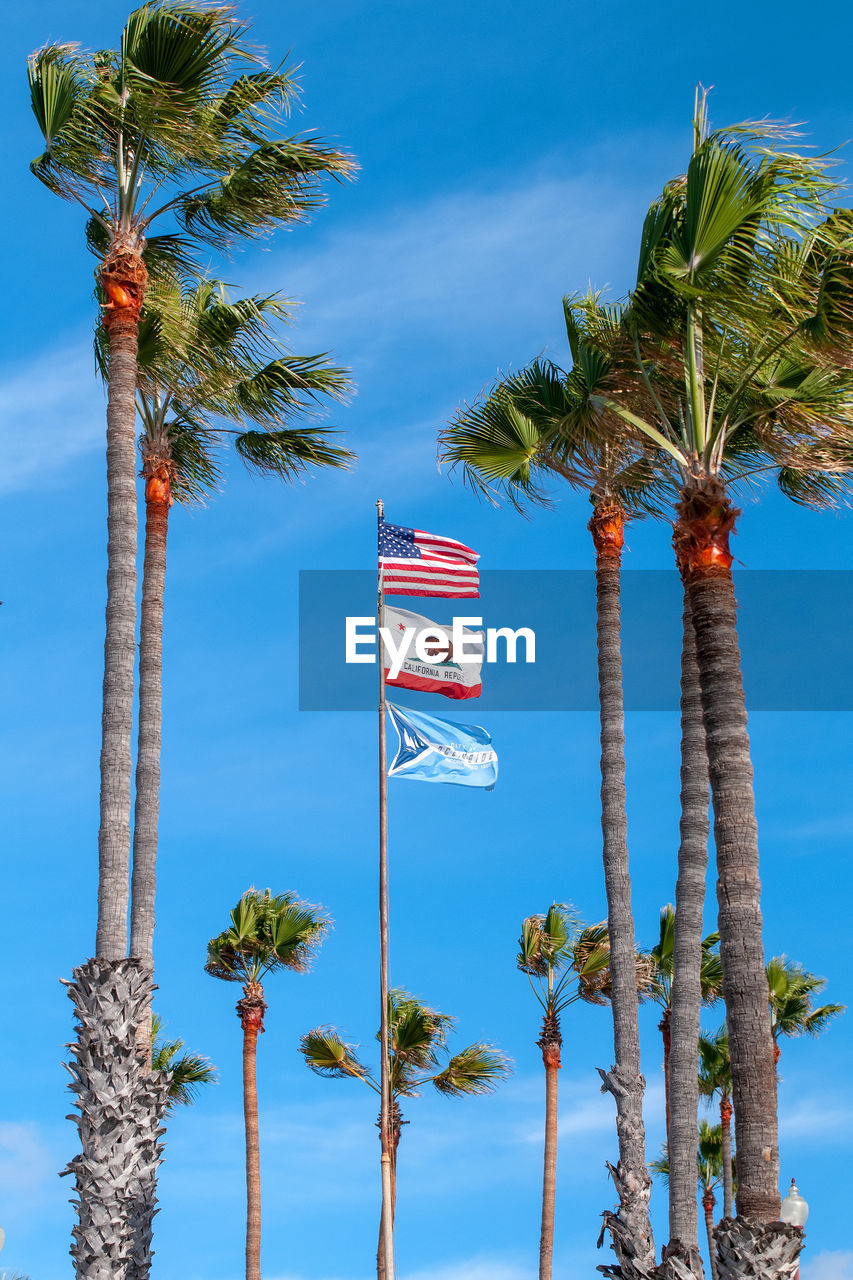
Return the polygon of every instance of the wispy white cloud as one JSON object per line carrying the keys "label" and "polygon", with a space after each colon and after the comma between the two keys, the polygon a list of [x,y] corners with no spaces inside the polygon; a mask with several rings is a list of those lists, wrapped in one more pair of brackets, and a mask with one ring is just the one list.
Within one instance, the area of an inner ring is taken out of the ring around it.
{"label": "wispy white cloud", "polygon": [[5,1197],[17,1197],[28,1198],[41,1189],[56,1173],[53,1154],[34,1123],[0,1123],[0,1189]]}
{"label": "wispy white cloud", "polygon": [[[477,1257],[456,1262],[435,1264],[431,1266],[421,1267],[414,1271],[401,1271],[401,1280],[533,1280],[534,1273],[532,1269],[509,1260],[482,1255]],[[274,1280],[306,1280],[306,1278],[292,1273],[271,1278]],[[834,1280],[834,1277],[821,1277],[820,1280]]]}
{"label": "wispy white cloud", "polygon": [[[615,1111],[612,1098],[595,1089],[588,1078],[561,1081],[559,1116],[559,1135],[563,1138],[614,1132]],[[656,1080],[647,1085],[644,1097],[644,1113],[647,1127],[652,1128],[663,1121],[663,1085]],[[517,1129],[518,1137],[521,1141],[534,1143],[542,1141],[544,1120],[538,1117],[535,1122]]]}
{"label": "wispy white cloud", "polygon": [[534,1272],[530,1268],[508,1261],[483,1256],[478,1258],[420,1269],[413,1272],[404,1272],[404,1280],[532,1280]]}
{"label": "wispy white cloud", "polygon": [[810,1260],[805,1254],[800,1271],[802,1280],[853,1280],[853,1250],[827,1250],[819,1253]]}
{"label": "wispy white cloud", "polygon": [[0,425],[4,463],[0,476],[0,494],[54,483],[73,461],[95,448],[103,441],[105,432],[104,397],[95,375],[90,345],[81,341],[50,354],[44,353],[13,369],[0,370]]}
{"label": "wispy white cloud", "polygon": [[846,1142],[853,1122],[853,1103],[843,1098],[826,1094],[821,1096],[803,1097],[791,1105],[787,1105],[783,1096],[779,1119],[780,1137],[783,1142],[800,1138],[807,1138],[810,1144],[826,1145]]}
{"label": "wispy white cloud", "polygon": [[[634,237],[627,233],[635,218],[632,193],[592,168],[561,179],[546,171],[531,171],[485,190],[445,193],[415,205],[404,205],[367,225],[337,229],[317,250],[293,264],[289,253],[286,262],[287,292],[307,302],[299,320],[302,337],[345,344],[347,356],[364,368],[378,363],[388,347],[416,331],[426,340],[477,342],[484,330],[517,331],[546,308],[559,323],[554,290],[585,288],[591,276],[601,286],[622,266],[619,253],[634,254]],[[276,254],[271,274],[268,261],[257,284],[279,274]]]}
{"label": "wispy white cloud", "polygon": [[[853,812],[848,811],[819,817],[788,827],[781,827],[774,831],[775,836],[791,841],[844,839],[853,834]],[[817,851],[813,846],[800,850],[805,855],[814,855]]]}

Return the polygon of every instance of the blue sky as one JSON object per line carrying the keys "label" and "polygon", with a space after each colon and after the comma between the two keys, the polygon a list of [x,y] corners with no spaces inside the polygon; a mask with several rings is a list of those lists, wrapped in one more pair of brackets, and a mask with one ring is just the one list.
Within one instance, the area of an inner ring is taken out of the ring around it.
{"label": "blue sky", "polygon": [[[375,498],[384,497],[389,519],[462,538],[494,569],[589,569],[585,501],[568,493],[533,521],[482,507],[435,468],[435,430],[501,369],[544,351],[564,359],[559,297],[593,282],[618,294],[629,285],[640,221],[650,198],[684,164],[694,83],[712,84],[715,122],[765,115],[805,120],[817,148],[836,147],[853,133],[847,90],[851,20],[846,4],[824,5],[819,24],[788,3],[673,10],[672,6],[365,2],[333,0],[319,7],[246,4],[258,41],[303,63],[304,124],[341,140],[361,161],[359,182],[337,191],[313,223],[237,257],[221,274],[245,290],[280,290],[303,301],[293,343],[301,351],[330,349],[353,370],[359,395],[333,415],[362,459],[356,472],[286,489],[231,470],[225,490],[204,511],[174,511],[170,533],[158,956],[160,1009],[172,1031],[217,1063],[221,1082],[170,1126],[154,1276],[238,1280],[243,1210],[238,1029],[233,990],[203,975],[205,943],[248,884],[294,889],[327,907],[337,923],[311,974],[270,983],[268,1029],[259,1051],[267,1280],[369,1280],[377,1226],[375,1106],[366,1090],[309,1076],[294,1050],[299,1033],[320,1021],[338,1024],[370,1051],[375,1024],[375,727],[371,715],[297,712],[296,589],[298,569],[366,569],[374,562]],[[55,201],[25,170],[39,143],[25,97],[24,55],[50,38],[114,44],[126,10],[112,0],[93,4],[34,3],[7,13],[0,92],[7,121],[3,337],[0,382],[4,730],[0,753],[5,838],[4,1092],[0,1121],[0,1221],[8,1233],[3,1263],[41,1280],[68,1275],[69,1186],[55,1175],[76,1148],[61,1060],[71,1012],[59,982],[93,947],[105,525],[102,395],[93,378],[91,272],[76,211]],[[592,713],[489,713],[502,773],[495,793],[392,784],[392,978],[458,1018],[459,1044],[487,1037],[515,1059],[515,1077],[493,1098],[454,1103],[430,1096],[411,1102],[400,1160],[400,1280],[532,1280],[536,1255],[541,1113],[536,1008],[513,960],[520,918],[557,898],[572,900],[588,921],[604,915],[597,804],[597,720]],[[828,998],[849,1002],[850,715],[756,713],[751,720],[761,830],[767,951],[791,954],[828,979]],[[848,1014],[818,1042],[786,1044],[779,1069],[783,1182],[795,1175],[812,1208],[802,1280],[852,1280],[853,1254],[843,1234],[852,1103],[844,1087],[853,1031]],[[603,1163],[616,1155],[611,1101],[599,1095],[595,1068],[612,1060],[607,1010],[574,1007],[564,1025],[557,1275],[593,1274],[599,1214],[613,1202]],[[673,713],[629,715],[629,820],[638,939],[652,944],[660,905],[672,899],[677,828],[678,735]],[[745,508],[736,554],[748,569],[850,568],[851,518],[797,512],[770,494]],[[654,1008],[641,1014],[651,1157],[662,1138],[662,1074]],[[669,567],[668,529],[650,524],[630,528],[628,564],[640,570]],[[792,686],[800,661],[822,662],[819,631],[808,654],[790,654]],[[786,636],[767,634],[767,658],[777,664]],[[656,1193],[656,1233],[665,1240],[665,1198]]]}

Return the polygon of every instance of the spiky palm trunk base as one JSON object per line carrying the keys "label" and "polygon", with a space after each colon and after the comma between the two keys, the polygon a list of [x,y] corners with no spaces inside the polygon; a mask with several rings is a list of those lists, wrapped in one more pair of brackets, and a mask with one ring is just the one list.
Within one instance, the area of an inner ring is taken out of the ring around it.
{"label": "spiky palm trunk base", "polygon": [[71,1248],[77,1280],[127,1280],[147,1274],[151,1253],[151,1224],[156,1207],[156,1171],[162,1159],[162,1118],[169,1091],[168,1073],[146,1073],[134,1038],[141,1015],[150,1005],[153,988],[151,967],[134,959],[111,960],[92,959],[74,970],[73,980],[66,983],[77,1021],[77,1041],[69,1047],[73,1058],[68,1068],[73,1078],[70,1089],[76,1095],[77,1123],[82,1149],[63,1172],[75,1174],[76,1197],[72,1199],[78,1214]]}
{"label": "spiky palm trunk base", "polygon": [[698,1246],[686,1246],[677,1240],[672,1240],[662,1249],[662,1260],[657,1272],[658,1280],[704,1280],[704,1270]]}
{"label": "spiky palm trunk base", "polygon": [[720,1280],[793,1280],[799,1270],[799,1258],[803,1245],[803,1233],[801,1229],[780,1221],[765,1223],[739,1215],[736,1219],[725,1218],[720,1221],[715,1232],[717,1250],[717,1272]]}
{"label": "spiky palm trunk base", "polygon": [[171,1072],[144,1072],[139,1086],[137,1116],[139,1140],[149,1152],[149,1159],[140,1170],[129,1212],[133,1236],[132,1251],[127,1270],[127,1280],[148,1280],[153,1254],[152,1246],[154,1218],[157,1212],[157,1172],[163,1160],[165,1128],[163,1122],[169,1097]]}
{"label": "spiky palm trunk base", "polygon": [[[602,1247],[606,1233],[610,1238],[610,1245],[616,1257],[616,1264],[598,1265],[597,1270],[612,1280],[649,1280],[657,1274],[655,1256],[648,1229],[648,1187],[639,1181],[620,1163],[615,1167],[608,1162],[608,1168],[620,1202],[620,1212],[605,1211],[597,1247]],[[605,1075],[610,1078],[616,1073],[612,1070]],[[613,1092],[612,1084],[606,1084],[609,1091]],[[617,1126],[623,1117],[617,1116]]]}

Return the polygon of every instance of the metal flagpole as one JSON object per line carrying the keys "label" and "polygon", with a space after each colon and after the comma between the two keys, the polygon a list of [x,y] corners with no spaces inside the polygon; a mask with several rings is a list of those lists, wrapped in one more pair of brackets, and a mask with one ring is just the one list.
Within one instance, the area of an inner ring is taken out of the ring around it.
{"label": "metal flagpole", "polygon": [[[380,1020],[381,1096],[380,1128],[382,1195],[382,1251],[385,1269],[385,1280],[395,1280],[394,1239],[392,1184],[392,1159],[390,1135],[390,1115],[391,1111],[389,1029],[388,1017],[389,989],[388,850],[385,682],[384,649],[379,628],[384,627],[384,585],[381,565],[378,572],[377,613],[377,646],[379,665],[378,739],[379,745],[379,902],[381,1014]],[[377,528],[379,532],[384,516],[384,502],[377,500]]]}

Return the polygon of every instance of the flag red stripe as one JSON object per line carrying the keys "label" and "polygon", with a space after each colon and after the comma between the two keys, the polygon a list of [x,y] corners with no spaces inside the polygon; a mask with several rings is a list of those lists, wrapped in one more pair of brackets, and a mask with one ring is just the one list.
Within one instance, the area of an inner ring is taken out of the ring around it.
{"label": "flag red stripe", "polygon": [[437,583],[429,584],[400,582],[392,584],[385,583],[385,589],[388,594],[396,594],[408,596],[440,597],[447,598],[479,598],[479,591],[476,587],[464,586],[453,588],[446,584]]}
{"label": "flag red stripe", "polygon": [[435,535],[419,529],[413,529],[416,542],[422,541],[433,542],[455,548],[459,551],[473,555],[478,554],[471,548],[457,540],[441,535]]}
{"label": "flag red stripe", "polygon": [[417,676],[410,673],[401,672],[397,679],[390,680],[387,668],[384,676],[388,685],[420,691],[440,694],[459,700],[482,696],[482,683],[470,686],[466,686],[452,682],[445,682]]}
{"label": "flag red stripe", "polygon": [[464,560],[460,558],[429,552],[419,557],[386,555],[379,558],[386,563],[413,564],[421,563],[440,566],[472,572],[476,572],[476,562]]}
{"label": "flag red stripe", "polygon": [[410,571],[394,566],[382,566],[383,578],[387,581],[401,579],[421,581],[437,581],[444,580],[451,583],[468,584],[474,585],[478,584],[479,579],[477,574],[449,572],[445,570],[431,572],[424,570]]}
{"label": "flag red stripe", "polygon": [[442,565],[433,565],[428,562],[420,561],[391,561],[385,560],[379,563],[385,576],[400,576],[425,579],[444,578],[449,580],[475,582],[479,580],[478,570],[467,567],[456,569]]}
{"label": "flag red stripe", "polygon": [[414,543],[419,549],[437,554],[444,554],[449,557],[464,560],[470,563],[474,563],[479,559],[479,555],[471,549],[452,542],[426,536],[417,536]]}

